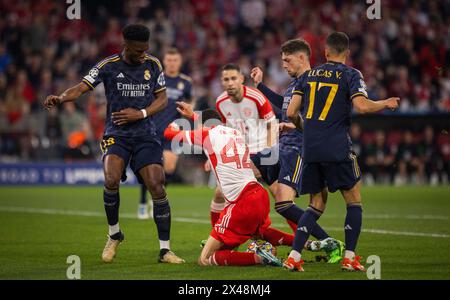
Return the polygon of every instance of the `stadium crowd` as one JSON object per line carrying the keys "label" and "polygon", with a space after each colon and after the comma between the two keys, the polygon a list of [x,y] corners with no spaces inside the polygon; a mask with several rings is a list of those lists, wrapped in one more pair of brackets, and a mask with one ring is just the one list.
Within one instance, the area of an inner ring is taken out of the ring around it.
{"label": "stadium crowd", "polygon": [[[150,52],[159,58],[170,46],[177,46],[184,58],[183,72],[192,76],[197,109],[214,106],[214,100],[222,91],[218,75],[221,65],[235,61],[247,76],[254,65],[260,66],[265,72],[265,83],[279,93],[286,87],[290,79],[280,64],[279,45],[290,38],[302,36],[312,46],[311,64],[316,65],[324,62],[323,51],[324,39],[333,29],[346,32],[351,38],[352,60],[348,63],[363,71],[370,98],[377,99],[392,95],[401,97],[400,114],[450,113],[450,6],[448,0],[422,1],[393,0],[382,2],[381,20],[367,20],[365,1],[283,0],[228,0],[153,1],[149,0],[123,1],[82,1],[81,20],[69,20],[66,15],[67,4],[63,1],[40,0],[34,1],[14,1],[0,0],[0,152],[1,162],[94,159],[100,156],[97,145],[102,135],[105,115],[105,98],[101,86],[81,100],[47,112],[43,110],[42,103],[46,95],[60,93],[80,80],[94,64],[104,57],[120,51],[122,47],[121,27],[126,23],[141,22],[150,27],[152,40]],[[439,128],[428,127],[419,132],[404,131],[380,131],[362,132],[358,126],[353,126],[352,135],[361,166],[368,182],[421,183],[447,182],[450,175],[450,142],[447,134]]]}

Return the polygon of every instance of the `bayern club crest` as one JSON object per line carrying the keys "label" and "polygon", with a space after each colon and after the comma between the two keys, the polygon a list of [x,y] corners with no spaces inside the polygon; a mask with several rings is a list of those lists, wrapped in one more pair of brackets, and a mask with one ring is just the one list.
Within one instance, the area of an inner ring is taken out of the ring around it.
{"label": "bayern club crest", "polygon": [[243,110],[245,118],[246,117],[251,117],[252,113],[252,110],[249,108],[244,108]]}

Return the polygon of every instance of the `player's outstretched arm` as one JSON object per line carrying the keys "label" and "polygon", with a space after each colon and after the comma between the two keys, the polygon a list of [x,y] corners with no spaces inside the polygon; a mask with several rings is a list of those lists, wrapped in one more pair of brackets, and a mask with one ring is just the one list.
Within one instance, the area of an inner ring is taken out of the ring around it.
{"label": "player's outstretched arm", "polygon": [[396,97],[392,97],[384,100],[374,101],[370,100],[363,96],[357,96],[352,99],[354,109],[358,113],[364,114],[369,113],[374,113],[385,109],[389,109],[394,110],[398,108],[399,104],[400,98]]}
{"label": "player's outstretched arm", "polygon": [[303,131],[303,121],[299,113],[301,105],[302,100],[302,96],[298,94],[294,94],[292,97],[288,107],[287,112],[286,111],[287,116],[299,131]]}
{"label": "player's outstretched arm", "polygon": [[68,89],[58,96],[54,95],[48,95],[44,101],[44,106],[46,109],[50,109],[50,108],[63,103],[73,101],[80,97],[83,94],[90,90],[88,86],[85,83],[81,82],[80,83]]}

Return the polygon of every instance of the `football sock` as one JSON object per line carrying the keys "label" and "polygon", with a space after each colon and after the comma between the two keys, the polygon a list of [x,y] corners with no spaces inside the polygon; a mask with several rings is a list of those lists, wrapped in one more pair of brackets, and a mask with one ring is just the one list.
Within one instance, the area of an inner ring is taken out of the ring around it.
{"label": "football sock", "polygon": [[299,262],[301,259],[301,255],[298,251],[294,250],[290,250],[292,251],[290,252],[289,257],[292,257],[293,258],[295,262]]}
{"label": "football sock", "polygon": [[312,207],[308,207],[305,212],[299,220],[298,227],[293,244],[293,249],[300,253],[304,247],[304,246],[307,241],[310,234],[322,212]]}
{"label": "football sock", "polygon": [[362,223],[362,208],[361,203],[354,203],[356,204],[351,204],[347,206],[347,213],[344,226],[345,234],[345,238],[346,250],[354,252],[360,234]]}
{"label": "football sock", "polygon": [[160,241],[160,247],[161,245],[161,241],[169,242],[170,238],[170,231],[171,221],[170,206],[166,195],[162,198],[158,199],[152,199],[154,205],[153,212],[153,216],[157,229],[158,233],[158,237]]}
{"label": "football sock", "polygon": [[214,198],[211,202],[211,207],[210,205],[211,211],[210,209],[211,224],[213,228],[220,216],[221,211],[223,210],[225,206],[225,202],[222,203],[218,203],[214,202]]}
{"label": "football sock", "polygon": [[117,225],[119,220],[119,214],[120,198],[119,191],[118,189],[114,190],[104,187],[103,200],[104,198],[104,206],[107,218],[108,224],[111,226]]}
{"label": "football sock", "polygon": [[[287,201],[283,201],[275,203],[275,210],[286,219],[291,221],[297,224],[302,215],[303,215],[304,211],[296,205],[291,199]],[[318,223],[312,230],[311,235],[317,239],[322,240],[330,237]],[[296,226],[294,232],[297,230]]]}
{"label": "football sock", "polygon": [[275,246],[283,245],[292,246],[293,241],[294,239],[294,235],[292,234],[286,233],[281,231],[274,228],[269,227],[262,235],[262,239],[266,240],[267,241],[271,244]]}
{"label": "football sock", "polygon": [[354,260],[355,256],[355,253],[354,252],[349,250],[345,250],[344,255],[344,257],[350,259],[350,260]]}
{"label": "football sock", "polygon": [[119,223],[118,223],[114,225],[109,225],[109,235],[110,237],[119,232],[120,232],[120,230]]}
{"label": "football sock", "polygon": [[147,189],[145,185],[143,184],[139,185],[141,186],[140,193],[140,204],[145,205],[147,205]]}
{"label": "football sock", "polygon": [[214,253],[210,258],[210,265],[217,265],[224,266],[228,265],[237,266],[244,266],[253,265],[257,264],[257,260],[254,253],[246,252],[239,252],[231,250],[219,250]]}

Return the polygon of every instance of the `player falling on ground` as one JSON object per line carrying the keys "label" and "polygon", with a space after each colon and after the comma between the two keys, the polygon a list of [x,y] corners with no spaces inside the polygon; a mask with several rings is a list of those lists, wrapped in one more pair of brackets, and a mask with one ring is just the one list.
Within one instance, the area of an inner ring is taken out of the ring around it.
{"label": "player falling on ground", "polygon": [[[230,127],[238,130],[242,133],[249,148],[252,168],[257,178],[261,178],[268,186],[273,195],[276,190],[276,182],[279,170],[279,166],[277,157],[273,157],[271,161],[268,160],[272,153],[270,148],[276,139],[276,118],[269,102],[263,94],[255,89],[244,85],[244,76],[241,72],[239,66],[231,63],[223,66],[221,72],[221,81],[222,85],[225,90],[216,100],[216,110],[220,114],[223,123]],[[211,223],[213,227],[217,220],[226,203],[219,186],[217,186],[211,205]],[[263,162],[265,158],[268,162]]]}
{"label": "player falling on ground", "polygon": [[[253,173],[249,157],[250,151],[244,140],[244,136],[238,130],[221,125],[221,117],[215,110],[204,110],[201,115],[204,126],[194,131],[181,131],[172,123],[165,131],[164,136],[169,139],[179,139],[185,142],[201,146],[207,157],[225,198],[228,204],[221,213],[219,219],[214,226],[198,261],[200,265],[236,265],[240,266],[262,264],[281,266],[280,261],[270,253],[258,248],[256,253],[241,252],[230,250],[244,243],[251,238],[261,238],[276,246],[281,245],[288,245],[292,243],[293,235],[269,227],[271,222],[269,217],[270,205],[267,191],[258,183]],[[331,243],[323,243],[318,247],[325,248]],[[189,106],[180,106],[181,110],[190,110]],[[194,116],[191,110],[187,115]]]}
{"label": "player falling on ground", "polygon": [[[275,193],[275,208],[278,213],[288,220],[293,221],[289,224],[293,227],[294,233],[297,229],[297,223],[304,211],[295,204],[294,199],[300,194],[300,172],[302,144],[302,133],[294,129],[295,127],[288,118],[286,113],[296,83],[299,77],[305,72],[311,69],[310,64],[310,55],[311,51],[308,43],[301,39],[296,39],[285,42],[281,47],[281,58],[283,63],[283,67],[292,79],[292,80],[283,96],[276,93],[271,90],[262,83],[263,73],[261,69],[257,67],[253,68],[251,72],[251,77],[259,90],[270,100],[270,102],[281,110],[281,131],[279,141],[279,155],[280,167],[279,174],[277,178],[278,186]],[[336,263],[342,259],[343,245],[341,241],[338,248],[329,254],[329,263]],[[317,224],[312,230],[311,235],[319,240],[329,239],[329,235]],[[323,189],[323,196],[325,200],[327,197],[327,190]]]}
{"label": "player falling on ground", "polygon": [[[171,149],[171,142],[163,138],[163,133],[166,127],[172,122],[181,117],[176,108],[176,101],[182,101],[187,103],[191,103],[192,81],[190,77],[180,72],[182,64],[182,57],[180,52],[175,48],[170,48],[165,53],[163,59],[164,73],[166,84],[166,91],[168,103],[165,109],[155,114],[154,119],[157,129],[157,134],[162,138],[163,156],[163,165],[166,178],[166,184],[170,182],[176,169],[178,158],[177,149]],[[138,210],[138,219],[148,219],[152,217],[153,211],[152,201],[149,209],[147,203],[147,189],[141,184],[140,203]]]}
{"label": "player falling on ground", "polygon": [[[349,39],[345,33],[335,32],[327,36],[325,51],[326,63],[304,73],[296,84],[294,95],[288,108],[288,116],[299,130],[303,130],[303,160],[301,170],[301,188],[302,194],[310,194],[310,205],[300,219],[293,247],[288,258],[284,263],[284,267],[291,270],[303,271],[301,256],[302,246],[316,226],[316,222],[325,209],[326,201],[323,197],[323,191],[327,189],[331,192],[340,191],[344,198],[347,206],[347,212],[344,226],[346,247],[345,256],[342,262],[342,269],[352,271],[366,271],[359,261],[360,257],[354,255],[362,224],[362,210],[360,190],[360,172],[355,154],[351,149],[351,141],[349,135],[352,107],[359,113],[370,113],[379,111],[387,108],[395,110],[398,106],[399,98],[391,98],[374,102],[367,98],[366,86],[360,71],[345,65],[346,60],[349,54]],[[300,117],[299,113],[303,100],[305,109]]]}
{"label": "player falling on ground", "polygon": [[149,31],[147,27],[140,25],[128,25],[123,29],[124,45],[123,52],[106,58],[95,65],[79,84],[70,88],[58,96],[51,95],[46,98],[44,105],[48,108],[66,102],[75,100],[88,91],[94,89],[99,83],[103,82],[107,101],[107,111],[104,138],[102,142],[104,174],[105,178],[103,197],[105,210],[109,227],[108,239],[102,254],[103,262],[111,262],[115,256],[118,246],[124,239],[124,235],[119,226],[119,207],[120,203],[119,186],[122,175],[129,163],[140,182],[144,183],[151,193],[155,212],[155,219],[160,245],[159,262],[174,263],[180,263],[185,262],[170,250],[170,233],[171,219],[170,208],[164,186],[164,171],[162,167],[162,151],[160,139],[156,134],[156,128],[151,116],[161,110],[167,105],[165,82],[161,64],[156,58],[145,53],[149,47]]}

